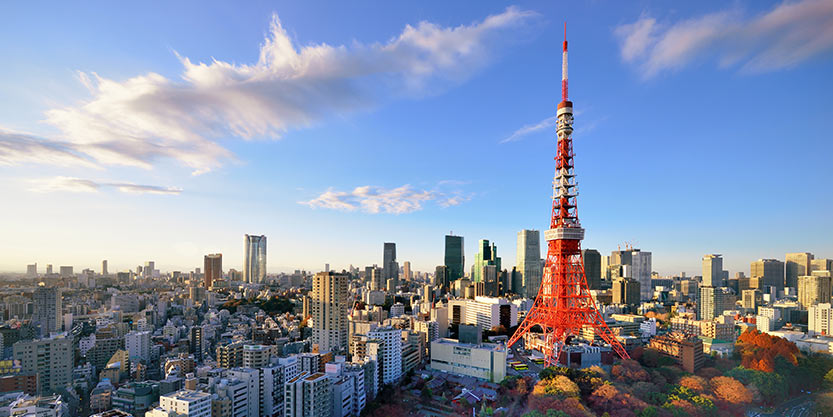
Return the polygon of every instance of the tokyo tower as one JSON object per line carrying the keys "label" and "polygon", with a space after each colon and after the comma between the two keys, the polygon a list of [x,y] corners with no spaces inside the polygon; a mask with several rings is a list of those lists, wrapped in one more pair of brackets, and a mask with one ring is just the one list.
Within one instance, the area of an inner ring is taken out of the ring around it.
{"label": "tokyo tower", "polygon": [[510,347],[537,325],[541,328],[545,337],[544,352],[547,366],[557,366],[559,354],[569,339],[580,335],[582,328],[590,327],[623,359],[630,357],[609,329],[589,293],[581,253],[581,241],[584,237],[584,231],[579,222],[576,205],[577,188],[574,170],[574,156],[571,135],[573,131],[573,103],[568,100],[567,45],[565,23],[565,36],[562,59],[562,100],[557,107],[557,151],[553,184],[553,199],[550,228],[544,233],[547,244],[547,256],[541,285],[533,305],[523,321],[508,343]]}

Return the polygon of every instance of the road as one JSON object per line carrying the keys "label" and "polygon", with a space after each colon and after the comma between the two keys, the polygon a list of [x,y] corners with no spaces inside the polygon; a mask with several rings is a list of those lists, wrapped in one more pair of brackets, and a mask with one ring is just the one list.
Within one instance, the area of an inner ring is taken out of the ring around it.
{"label": "road", "polygon": [[770,413],[765,413],[759,410],[750,410],[745,414],[749,417],[811,417],[811,411],[813,404],[811,398],[807,395],[802,395],[800,396],[789,400],[776,407],[774,411]]}
{"label": "road", "polygon": [[514,345],[510,348],[512,352],[514,360],[519,360],[523,362],[530,368],[526,371],[520,371],[519,373],[523,375],[532,376],[536,379],[543,368],[543,366],[539,365],[534,362],[530,360],[528,356],[521,353],[521,349],[516,346],[518,345]]}

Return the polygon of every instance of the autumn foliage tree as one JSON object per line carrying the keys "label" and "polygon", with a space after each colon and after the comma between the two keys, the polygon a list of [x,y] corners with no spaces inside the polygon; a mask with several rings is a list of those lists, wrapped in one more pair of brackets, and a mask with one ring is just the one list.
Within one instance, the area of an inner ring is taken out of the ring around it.
{"label": "autumn foliage tree", "polygon": [[737,340],[736,349],[741,357],[741,363],[744,368],[771,373],[775,371],[776,358],[781,357],[793,366],[797,366],[800,354],[798,349],[794,343],[782,338],[763,333],[755,329],[751,329],[743,333]]}
{"label": "autumn foliage tree", "polygon": [[747,404],[753,401],[753,393],[739,381],[731,377],[719,376],[714,378],[710,382],[711,386],[714,393],[715,397],[730,404],[734,405]]}

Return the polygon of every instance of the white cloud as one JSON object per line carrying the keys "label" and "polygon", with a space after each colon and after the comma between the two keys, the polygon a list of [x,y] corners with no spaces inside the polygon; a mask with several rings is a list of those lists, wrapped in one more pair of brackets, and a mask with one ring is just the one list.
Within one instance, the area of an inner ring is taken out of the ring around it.
{"label": "white cloud", "polygon": [[72,177],[58,176],[56,177],[31,180],[32,186],[30,190],[36,192],[46,193],[51,192],[79,192],[94,193],[103,188],[114,188],[123,193],[144,194],[179,195],[183,190],[173,187],[165,187],[149,185],[140,185],[128,183],[99,182],[91,180]]}
{"label": "white cloud", "polygon": [[317,197],[308,201],[303,201],[298,203],[314,208],[322,208],[343,211],[354,211],[359,210],[374,214],[382,213],[401,214],[422,210],[423,204],[429,201],[434,201],[442,207],[456,206],[470,199],[458,192],[447,194],[442,192],[425,190],[416,190],[407,184],[396,188],[390,189],[372,186],[360,186],[348,192],[329,189]]}
{"label": "white cloud", "polygon": [[299,47],[293,43],[277,16],[273,16],[269,34],[261,47],[258,61],[253,64],[238,64],[215,60],[209,63],[194,63],[188,58],[177,55],[183,66],[182,80],[172,80],[153,72],[120,82],[94,74],[79,73],[80,81],[89,89],[92,98],[77,105],[47,111],[46,121],[59,129],[67,140],[101,163],[149,168],[159,157],[180,160],[197,174],[215,169],[235,157],[216,141],[220,138],[278,138],[288,129],[304,127],[326,118],[370,107],[385,99],[401,96],[420,96],[439,90],[451,83],[460,82],[488,63],[491,53],[510,38],[506,30],[522,28],[537,14],[511,7],[501,13],[469,25],[446,27],[423,21],[415,26],[407,25],[399,35],[384,43],[362,44],[356,42],[347,47],[318,44]]}
{"label": "white cloud", "polygon": [[679,69],[697,60],[715,58],[721,67],[738,67],[743,71],[758,72],[778,70],[793,67],[814,56],[833,51],[833,1],[827,0],[784,1],[765,13],[750,18],[738,10],[722,11],[672,23],[658,23],[656,19],[644,14],[635,22],[619,26],[613,32],[620,38],[622,59],[637,66],[645,78],[649,78],[663,71]]}

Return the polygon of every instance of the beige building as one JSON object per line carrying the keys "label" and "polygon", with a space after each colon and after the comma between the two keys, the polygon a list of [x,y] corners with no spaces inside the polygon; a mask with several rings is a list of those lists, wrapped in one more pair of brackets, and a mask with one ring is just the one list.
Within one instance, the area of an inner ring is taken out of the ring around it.
{"label": "beige building", "polygon": [[431,369],[480,378],[493,382],[500,382],[506,377],[507,350],[502,345],[486,344],[477,345],[461,343],[451,339],[438,339],[431,343]]}
{"label": "beige building", "polygon": [[787,253],[785,256],[785,286],[795,288],[798,286],[798,277],[803,276],[810,275],[811,269],[811,262],[814,258],[813,254],[806,252],[801,253]]}
{"label": "beige building", "polygon": [[812,336],[815,335],[831,335],[831,320],[833,313],[833,309],[830,303],[822,303],[808,307],[808,334]]}
{"label": "beige building", "polygon": [[60,334],[49,338],[17,342],[13,346],[13,359],[20,361],[22,373],[38,373],[38,393],[43,394],[53,393],[60,389],[70,387],[72,382],[72,375],[74,352],[73,339]]}
{"label": "beige building", "polygon": [[798,300],[801,305],[806,308],[815,304],[822,303],[829,303],[831,300],[831,292],[833,290],[830,273],[826,271],[818,271],[811,275],[806,275],[798,277]]}
{"label": "beige building", "polygon": [[320,352],[346,353],[348,349],[348,313],[351,301],[348,290],[349,274],[331,272],[321,272],[314,275],[312,289],[310,293],[310,301],[312,321],[312,343],[317,344]]}

